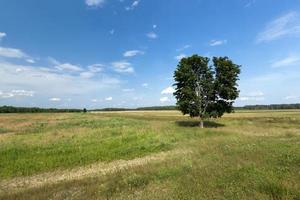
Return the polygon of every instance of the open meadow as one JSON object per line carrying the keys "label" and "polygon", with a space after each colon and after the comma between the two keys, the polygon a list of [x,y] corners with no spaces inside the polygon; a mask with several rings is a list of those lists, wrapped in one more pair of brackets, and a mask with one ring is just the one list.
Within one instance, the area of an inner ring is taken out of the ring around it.
{"label": "open meadow", "polygon": [[288,199],[300,199],[300,111],[291,110],[289,111],[242,111],[226,115],[220,119],[206,121],[204,130],[199,128],[197,119],[192,119],[175,111],[74,113],[0,114],[0,199],[146,199]]}

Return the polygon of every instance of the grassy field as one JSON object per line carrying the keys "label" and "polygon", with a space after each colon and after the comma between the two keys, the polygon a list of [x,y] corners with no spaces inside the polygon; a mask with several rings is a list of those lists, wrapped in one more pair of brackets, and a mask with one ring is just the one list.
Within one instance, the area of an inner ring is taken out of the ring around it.
{"label": "grassy field", "polygon": [[0,114],[0,199],[144,199],[269,199],[300,199],[300,111],[261,111],[255,112],[245,111],[227,115],[221,119],[206,121],[206,129],[199,129],[197,121],[184,116],[174,111],[138,112],[76,113],[52,114]]}

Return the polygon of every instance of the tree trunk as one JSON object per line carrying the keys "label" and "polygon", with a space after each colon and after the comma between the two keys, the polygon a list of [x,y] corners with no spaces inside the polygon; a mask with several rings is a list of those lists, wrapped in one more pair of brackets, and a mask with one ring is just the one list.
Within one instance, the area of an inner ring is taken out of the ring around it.
{"label": "tree trunk", "polygon": [[199,127],[202,128],[204,128],[204,123],[202,119],[200,119]]}

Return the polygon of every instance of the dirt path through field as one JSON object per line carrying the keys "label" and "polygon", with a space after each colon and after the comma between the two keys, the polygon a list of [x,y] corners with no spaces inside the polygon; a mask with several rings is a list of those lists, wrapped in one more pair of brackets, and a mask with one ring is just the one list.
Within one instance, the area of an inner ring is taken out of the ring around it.
{"label": "dirt path through field", "polygon": [[85,178],[99,176],[107,174],[111,174],[117,171],[124,170],[134,167],[145,165],[150,162],[161,162],[175,157],[181,155],[190,153],[190,151],[184,150],[172,150],[174,151],[163,152],[131,160],[119,160],[108,163],[97,163],[82,167],[76,168],[69,170],[62,170],[53,172],[45,173],[27,177],[19,177],[11,179],[5,180],[0,180],[0,195],[10,192],[15,192],[35,188],[41,187],[47,184],[56,184],[62,182],[75,180],[79,180]]}

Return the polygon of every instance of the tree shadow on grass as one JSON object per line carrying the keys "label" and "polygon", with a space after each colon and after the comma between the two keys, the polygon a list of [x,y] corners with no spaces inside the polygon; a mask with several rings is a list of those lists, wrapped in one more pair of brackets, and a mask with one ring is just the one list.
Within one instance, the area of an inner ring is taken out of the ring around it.
{"label": "tree shadow on grass", "polygon": [[[187,127],[198,127],[200,122],[198,121],[176,121],[176,123],[178,126]],[[223,127],[226,125],[222,124],[212,121],[204,121],[204,128],[214,128]]]}

